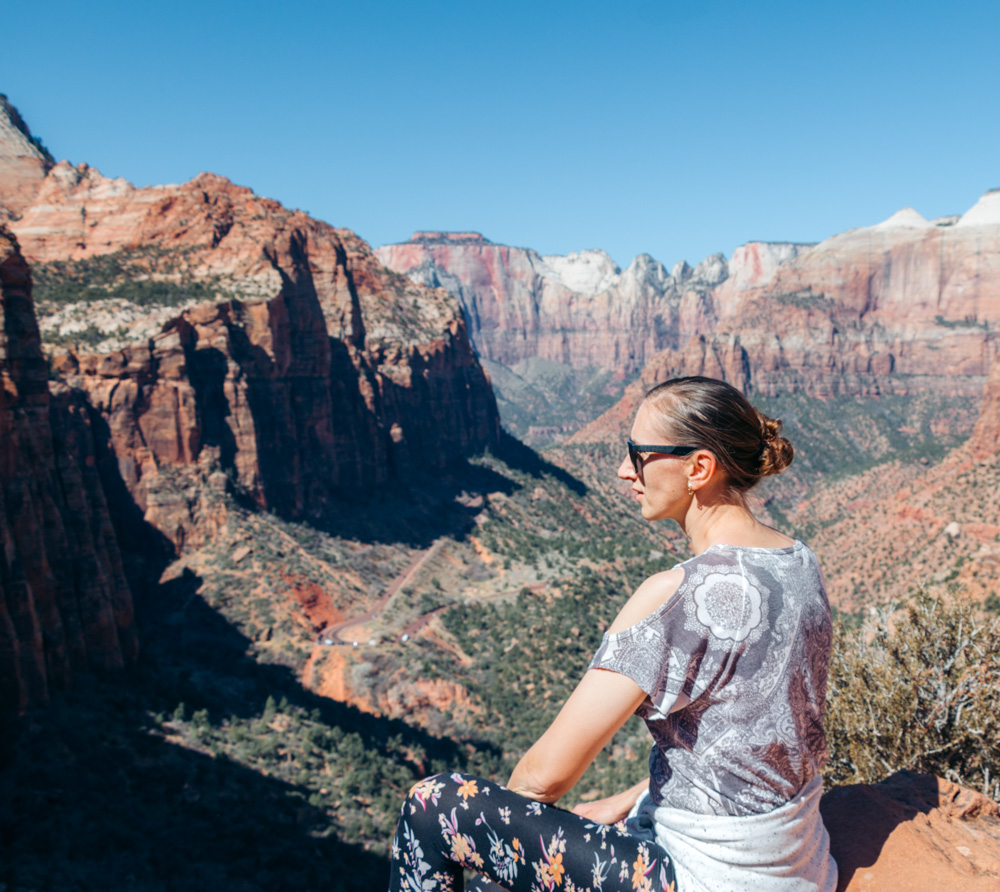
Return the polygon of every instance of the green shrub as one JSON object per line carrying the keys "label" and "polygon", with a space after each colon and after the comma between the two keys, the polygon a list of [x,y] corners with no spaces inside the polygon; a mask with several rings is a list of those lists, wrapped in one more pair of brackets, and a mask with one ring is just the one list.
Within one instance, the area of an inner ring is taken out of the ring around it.
{"label": "green shrub", "polygon": [[902,768],[935,774],[982,791],[993,798],[1000,796],[1000,782],[995,773],[1000,761],[1000,618],[982,615],[981,607],[963,600],[940,601],[920,589],[911,602],[895,613],[873,610],[859,628],[837,625],[830,669],[826,728],[831,757],[824,776],[831,783],[875,782]]}

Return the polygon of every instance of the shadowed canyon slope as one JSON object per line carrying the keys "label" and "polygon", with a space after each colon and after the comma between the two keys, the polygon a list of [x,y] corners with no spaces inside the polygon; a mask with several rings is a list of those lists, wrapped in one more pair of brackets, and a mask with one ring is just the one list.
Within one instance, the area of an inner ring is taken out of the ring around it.
{"label": "shadowed canyon slope", "polygon": [[31,300],[30,272],[8,230],[0,229],[0,511],[0,714],[23,709],[28,703],[46,700],[51,689],[65,688],[74,672],[85,667],[113,668],[121,666],[137,652],[131,597],[96,466],[94,433],[87,403],[63,384],[50,385]]}

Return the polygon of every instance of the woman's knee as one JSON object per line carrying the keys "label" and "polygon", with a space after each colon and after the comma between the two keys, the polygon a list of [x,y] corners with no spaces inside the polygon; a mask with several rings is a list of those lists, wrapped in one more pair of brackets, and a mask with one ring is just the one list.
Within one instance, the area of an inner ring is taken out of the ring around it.
{"label": "woman's knee", "polygon": [[401,816],[415,829],[419,827],[436,830],[439,826],[439,815],[450,816],[457,807],[460,812],[467,811],[467,801],[481,790],[488,783],[474,776],[456,772],[429,776],[414,784],[408,793],[402,805]]}

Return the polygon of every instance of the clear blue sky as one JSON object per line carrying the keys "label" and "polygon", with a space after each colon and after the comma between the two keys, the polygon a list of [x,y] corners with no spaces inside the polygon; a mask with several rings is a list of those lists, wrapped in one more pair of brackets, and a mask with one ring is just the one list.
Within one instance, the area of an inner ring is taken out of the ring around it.
{"label": "clear blue sky", "polygon": [[994,2],[685,2],[351,2],[80,2],[5,0],[0,85],[53,154],[141,184],[180,182],[208,169],[337,225],[353,229],[374,245],[407,239],[414,229],[474,229],[497,241],[554,253],[603,247],[623,266],[642,251],[668,264],[731,250],[750,239],[814,241],[912,206],[928,217],[965,211],[987,189],[1000,186],[1000,3]]}

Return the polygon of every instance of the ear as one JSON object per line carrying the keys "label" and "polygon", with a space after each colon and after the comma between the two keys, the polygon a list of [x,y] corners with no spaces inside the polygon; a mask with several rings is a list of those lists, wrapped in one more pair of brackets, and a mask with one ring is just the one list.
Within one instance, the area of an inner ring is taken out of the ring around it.
{"label": "ear", "polygon": [[688,483],[692,490],[697,491],[705,486],[714,478],[719,467],[716,457],[709,450],[698,450],[688,457],[687,471]]}

